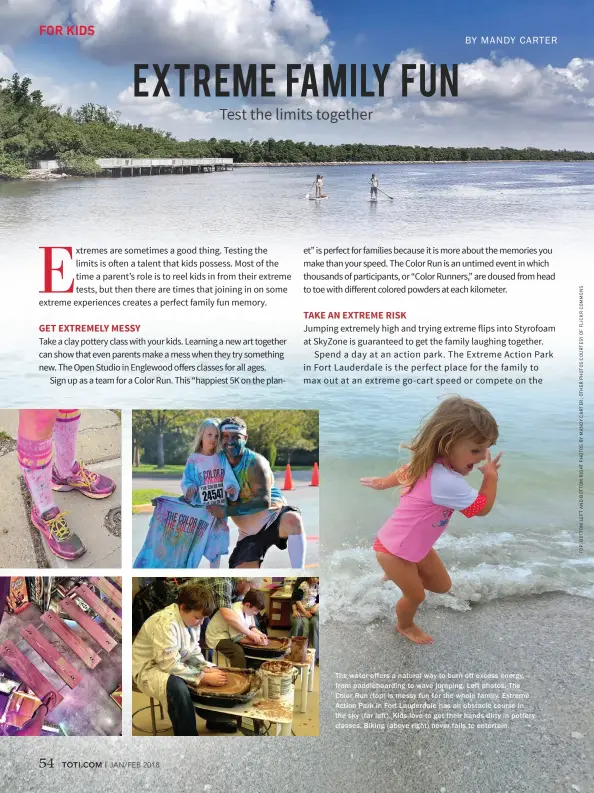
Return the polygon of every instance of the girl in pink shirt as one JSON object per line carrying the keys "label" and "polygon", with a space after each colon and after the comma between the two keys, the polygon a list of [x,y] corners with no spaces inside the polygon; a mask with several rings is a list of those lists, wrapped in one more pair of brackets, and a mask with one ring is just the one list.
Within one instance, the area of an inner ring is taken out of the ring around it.
{"label": "girl in pink shirt", "polygon": [[[492,460],[489,449],[497,440],[498,428],[493,416],[482,406],[471,400],[454,396],[444,400],[425,422],[408,448],[412,453],[411,462],[386,477],[368,477],[361,479],[361,484],[379,490],[400,486],[404,487],[398,506],[379,532],[373,546],[386,578],[398,586],[403,594],[396,606],[397,630],[407,638],[418,644],[430,643],[434,640],[413,622],[416,611],[425,598],[425,590],[444,594],[450,589],[451,580],[433,545],[445,530],[454,511],[458,510],[467,517],[488,515],[496,498],[500,453]],[[464,480],[478,462],[482,462],[483,481],[479,492]]]}

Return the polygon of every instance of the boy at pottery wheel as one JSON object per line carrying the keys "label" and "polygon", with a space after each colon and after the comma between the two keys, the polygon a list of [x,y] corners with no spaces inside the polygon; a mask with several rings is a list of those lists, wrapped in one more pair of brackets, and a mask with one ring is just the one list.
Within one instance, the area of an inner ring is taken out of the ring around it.
{"label": "boy at pottery wheel", "polygon": [[195,686],[200,682],[212,686],[222,686],[228,681],[224,670],[216,669],[204,659],[200,647],[200,627],[204,619],[212,614],[214,607],[213,596],[207,587],[192,581],[179,588],[177,602],[155,613],[144,622],[133,644],[132,659],[132,669],[134,682],[145,695],[159,700],[167,710],[175,736],[197,736],[196,713],[206,720],[207,729],[219,732],[235,732],[238,726],[227,715],[195,708],[187,684]]}
{"label": "boy at pottery wheel", "polygon": [[255,627],[254,616],[265,607],[265,599],[263,593],[251,588],[245,595],[242,601],[237,602],[232,605],[232,609],[237,616],[239,623],[236,627],[226,621],[221,611],[217,611],[209,623],[206,630],[206,643],[210,649],[216,649],[228,658],[232,667],[241,668],[246,668],[246,660],[242,644],[257,644],[264,645],[268,643],[267,637]]}

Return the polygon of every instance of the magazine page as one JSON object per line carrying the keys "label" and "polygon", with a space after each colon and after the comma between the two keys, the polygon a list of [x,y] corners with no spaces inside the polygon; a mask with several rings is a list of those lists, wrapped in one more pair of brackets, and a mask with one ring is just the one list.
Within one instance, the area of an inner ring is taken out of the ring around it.
{"label": "magazine page", "polygon": [[0,0],[0,494],[0,749],[3,789],[70,792],[174,789],[220,793],[363,789],[451,793],[585,793],[592,790],[593,604],[591,373],[587,300],[594,231],[594,63],[591,10],[585,5],[510,3],[488,6],[335,3],[329,0],[215,1]]}

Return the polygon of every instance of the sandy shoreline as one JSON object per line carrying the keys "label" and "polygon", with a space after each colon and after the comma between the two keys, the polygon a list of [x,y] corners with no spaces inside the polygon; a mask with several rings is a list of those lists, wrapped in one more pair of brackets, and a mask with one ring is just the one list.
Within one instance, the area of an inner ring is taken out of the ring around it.
{"label": "sandy shoreline", "polygon": [[[322,651],[324,663],[321,704],[323,730],[338,758],[354,758],[349,762],[324,769],[336,791],[349,787],[379,792],[390,788],[415,793],[440,790],[455,793],[551,793],[566,791],[591,791],[594,772],[590,748],[593,738],[594,716],[592,712],[594,660],[594,602],[583,598],[555,594],[495,601],[459,613],[442,608],[423,608],[418,623],[435,637],[435,645],[423,647],[412,645],[395,633],[390,623],[362,626],[333,623],[322,625]],[[474,731],[440,730],[381,734],[371,730],[350,732],[335,729],[335,672],[358,673],[363,671],[523,673],[523,689],[531,695],[527,707],[536,715],[534,720],[513,722],[508,729]]]}

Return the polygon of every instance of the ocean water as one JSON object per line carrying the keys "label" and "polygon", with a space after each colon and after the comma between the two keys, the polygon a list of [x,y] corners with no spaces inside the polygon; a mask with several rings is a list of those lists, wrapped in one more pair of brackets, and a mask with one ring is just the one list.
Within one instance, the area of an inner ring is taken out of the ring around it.
{"label": "ocean water", "polygon": [[[497,448],[504,451],[498,499],[490,516],[468,520],[456,514],[437,548],[454,580],[451,595],[429,595],[427,603],[462,610],[489,599],[554,591],[589,597],[594,596],[594,553],[591,517],[592,459],[585,459],[586,501],[583,549],[578,549],[577,382],[574,335],[576,322],[570,302],[559,314],[555,300],[575,300],[580,265],[590,268],[593,234],[594,163],[474,164],[323,167],[326,202],[305,199],[318,168],[240,168],[231,173],[29,183],[0,183],[0,269],[5,276],[4,315],[9,331],[0,349],[0,396],[4,407],[62,405],[67,395],[36,372],[37,322],[142,322],[146,336],[202,330],[207,319],[209,332],[221,332],[227,327],[255,334],[254,316],[206,317],[177,310],[137,312],[124,318],[121,310],[65,312],[38,309],[39,244],[66,244],[91,246],[264,245],[288,258],[299,280],[304,246],[361,242],[370,245],[507,242],[555,246],[559,279],[546,306],[569,339],[567,357],[539,389],[475,387],[462,393],[484,403],[498,419],[501,433]],[[301,381],[301,295],[256,319],[271,334],[287,335],[292,341],[283,372],[287,383],[276,388],[254,387],[239,392],[225,385],[202,390],[187,387],[79,389],[77,401],[87,407],[110,405],[117,408],[231,406],[319,408],[321,416],[321,536],[326,618],[368,621],[390,615],[397,595],[393,585],[379,582],[380,575],[371,546],[376,533],[397,503],[397,491],[377,492],[360,487],[359,477],[388,473],[404,460],[398,444],[410,440],[422,419],[445,394],[436,388],[304,388]],[[393,200],[381,195],[377,205],[368,202],[371,171],[379,175],[380,186]],[[516,321],[525,307],[516,301],[502,320]],[[472,318],[482,322],[482,303],[475,303]],[[525,311],[541,311],[527,295]],[[478,488],[481,475],[473,473],[469,480]]]}
{"label": "ocean water", "polygon": [[[458,235],[463,224],[465,234],[484,233],[495,227],[497,232],[543,230],[553,233],[557,225],[564,235],[584,231],[586,221],[591,216],[594,191],[594,162],[556,164],[552,163],[417,164],[403,165],[254,168],[237,168],[233,172],[107,179],[67,179],[50,183],[28,182],[0,182],[0,228],[3,244],[22,247],[24,233],[34,228],[40,239],[58,239],[60,231],[84,240],[115,244],[119,240],[156,246],[173,239],[201,244],[221,243],[230,236],[264,244],[272,237],[284,241],[322,235],[317,239],[376,238],[381,242],[431,236]],[[306,197],[318,170],[322,171],[328,201],[306,201]],[[393,200],[380,193],[378,203],[368,203],[371,172],[378,174],[380,186]]]}
{"label": "ocean water", "polygon": [[[463,395],[484,403],[496,418],[501,433],[493,452],[503,451],[496,504],[488,516],[468,519],[456,512],[436,547],[454,582],[448,595],[427,594],[427,605],[466,610],[473,604],[503,597],[531,595],[554,591],[594,598],[594,565],[592,477],[592,454],[585,456],[585,500],[584,541],[581,549],[578,534],[578,506],[577,397],[572,383],[558,383],[539,391],[538,399],[527,389],[490,389],[467,389]],[[411,440],[422,420],[446,394],[442,390],[427,388],[421,392],[369,393],[322,408],[322,543],[325,577],[325,618],[366,622],[391,615],[398,594],[393,584],[381,582],[381,572],[371,548],[376,533],[398,503],[399,490],[375,491],[358,484],[361,477],[385,475],[409,459],[400,444]],[[467,479],[478,490],[483,477],[475,469]],[[593,426],[586,425],[586,438]]]}

